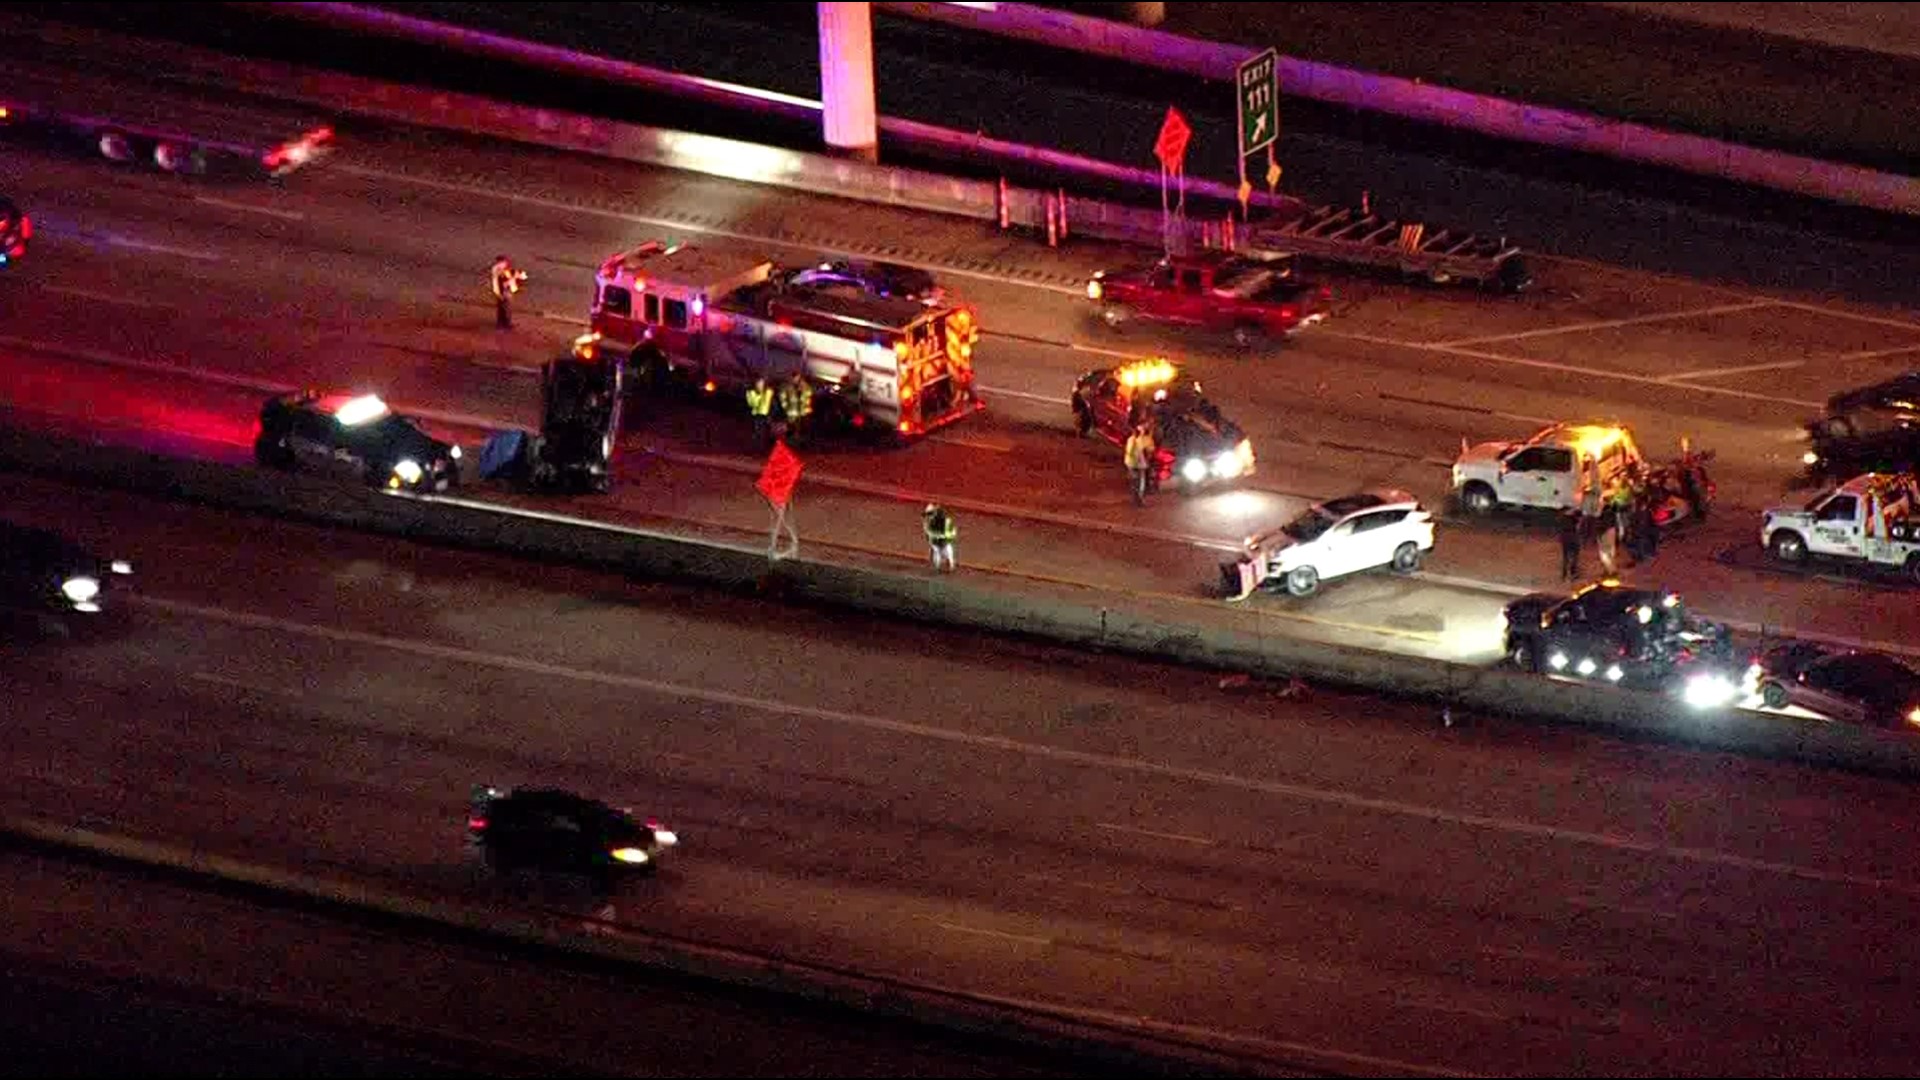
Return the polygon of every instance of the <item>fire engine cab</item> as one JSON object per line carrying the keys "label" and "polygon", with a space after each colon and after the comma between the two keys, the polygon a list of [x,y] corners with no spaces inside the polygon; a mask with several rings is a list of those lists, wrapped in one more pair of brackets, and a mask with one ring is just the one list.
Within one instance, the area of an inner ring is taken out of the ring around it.
{"label": "fire engine cab", "polygon": [[972,310],[877,295],[854,286],[794,284],[756,250],[723,242],[675,245],[652,241],[608,258],[598,269],[590,316],[601,347],[626,356],[637,383],[660,391],[678,383],[708,394],[740,395],[762,375],[773,385],[801,373],[815,390],[815,417],[909,437],[922,435],[984,408],[975,391],[972,353],[980,332]]}

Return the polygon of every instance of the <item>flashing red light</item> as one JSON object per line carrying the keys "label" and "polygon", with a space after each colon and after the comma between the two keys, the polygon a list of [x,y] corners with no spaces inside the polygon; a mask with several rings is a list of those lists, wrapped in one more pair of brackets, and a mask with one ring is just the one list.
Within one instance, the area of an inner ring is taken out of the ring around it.
{"label": "flashing red light", "polygon": [[899,431],[902,433],[911,433],[913,429],[913,424],[909,421],[902,421],[899,425]]}
{"label": "flashing red light", "polygon": [[1672,518],[1672,511],[1663,508],[1655,512],[1654,517],[1655,522],[1659,524],[1664,524]]}
{"label": "flashing red light", "polygon": [[645,822],[645,827],[651,830],[657,831],[665,828],[663,824],[658,818],[650,817]]}
{"label": "flashing red light", "polygon": [[484,817],[476,817],[469,817],[467,824],[469,829],[475,831],[481,831],[487,828],[488,824],[488,820]]}
{"label": "flashing red light", "polygon": [[1291,320],[1296,318],[1297,312],[1291,305],[1281,306],[1280,313],[1280,317],[1284,320]]}
{"label": "flashing red light", "polygon": [[857,413],[851,417],[850,423],[855,427],[863,427],[866,422],[866,415]]}

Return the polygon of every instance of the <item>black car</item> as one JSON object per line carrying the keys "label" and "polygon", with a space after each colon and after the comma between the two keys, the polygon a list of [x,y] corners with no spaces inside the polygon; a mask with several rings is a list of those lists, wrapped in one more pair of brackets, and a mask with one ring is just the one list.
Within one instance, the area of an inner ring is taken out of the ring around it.
{"label": "black car", "polygon": [[447,491],[459,484],[460,447],[430,436],[413,421],[392,411],[375,395],[322,395],[311,390],[269,398],[262,409],[255,441],[255,458],[262,466],[290,470],[309,470],[393,490]]}
{"label": "black car", "polygon": [[929,272],[915,267],[886,262],[840,259],[828,259],[792,272],[787,278],[788,284],[811,287],[851,287],[874,295],[913,300],[929,306],[937,306],[945,300],[945,290]]}
{"label": "black car", "polygon": [[1123,446],[1134,426],[1146,422],[1152,431],[1156,447],[1151,473],[1155,486],[1174,479],[1189,493],[1211,484],[1235,481],[1256,471],[1255,453],[1243,429],[1204,396],[1202,385],[1168,360],[1148,359],[1083,373],[1075,382],[1070,401],[1076,432],[1082,436],[1095,435],[1117,446]]}
{"label": "black car", "polygon": [[25,256],[32,235],[32,222],[29,216],[14,203],[4,197],[0,197],[0,269],[18,262]]}
{"label": "black car", "polygon": [[602,885],[622,871],[654,872],[665,854],[678,844],[678,837],[657,820],[637,820],[630,811],[560,789],[533,788],[504,791],[489,785],[478,785],[472,791],[467,826],[468,841],[490,868],[500,872],[534,870],[583,875]]}
{"label": "black car", "polygon": [[1891,656],[1873,652],[1834,649],[1808,642],[1790,642],[1769,650],[1754,661],[1746,676],[1749,692],[1758,694],[1766,708],[1780,710],[1793,705],[1830,721],[1895,730],[1920,731],[1920,674]]}
{"label": "black car", "polygon": [[1691,616],[1677,594],[1655,590],[1629,588],[1609,579],[1583,587],[1569,595],[1533,593],[1510,602],[1505,609],[1504,646],[1508,660],[1520,670],[1645,690],[1683,690],[1691,703],[1709,707],[1727,704],[1739,693],[1732,638],[1727,627]]}
{"label": "black car", "polygon": [[610,490],[612,461],[621,423],[624,391],[624,366],[617,358],[600,352],[594,334],[576,341],[570,356],[550,361],[542,367],[542,429],[532,455],[532,479],[538,487],[583,488],[604,494]]}
{"label": "black car", "polygon": [[1809,479],[1847,478],[1866,472],[1905,472],[1920,467],[1920,372],[1901,375],[1881,383],[1830,396],[1822,415],[1806,424],[1808,448],[1802,459]]}
{"label": "black car", "polygon": [[49,626],[71,629],[73,618],[100,616],[108,610],[133,569],[129,562],[101,557],[57,531],[0,521],[0,598],[0,607],[42,621]]}

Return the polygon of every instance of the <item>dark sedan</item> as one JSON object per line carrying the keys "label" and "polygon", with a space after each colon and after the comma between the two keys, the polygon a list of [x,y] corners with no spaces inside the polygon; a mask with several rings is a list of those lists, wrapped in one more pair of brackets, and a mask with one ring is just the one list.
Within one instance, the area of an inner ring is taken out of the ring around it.
{"label": "dark sedan", "polygon": [[99,556],[58,531],[0,521],[0,608],[32,618],[56,632],[74,629],[74,619],[100,616],[111,608],[120,588],[133,569],[127,561]]}
{"label": "dark sedan", "polygon": [[787,278],[790,284],[811,287],[851,287],[875,295],[916,301],[929,306],[938,306],[943,303],[946,291],[929,272],[915,267],[895,263],[844,259],[829,259],[795,271]]}
{"label": "dark sedan", "polygon": [[1832,649],[1811,643],[1793,642],[1775,647],[1758,657],[1747,673],[1748,687],[1768,709],[1800,708],[1825,720],[1893,730],[1920,730],[1920,674],[1888,655],[1872,652]]}

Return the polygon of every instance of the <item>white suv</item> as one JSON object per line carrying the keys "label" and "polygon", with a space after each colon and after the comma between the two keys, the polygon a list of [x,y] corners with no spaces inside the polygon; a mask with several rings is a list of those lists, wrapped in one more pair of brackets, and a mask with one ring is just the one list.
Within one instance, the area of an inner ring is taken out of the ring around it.
{"label": "white suv", "polygon": [[1245,556],[1224,568],[1230,599],[1243,599],[1260,587],[1283,588],[1292,595],[1303,597],[1315,593],[1323,581],[1385,566],[1403,574],[1417,571],[1435,543],[1434,517],[1408,492],[1386,489],[1359,493],[1315,504],[1284,526],[1247,540]]}

